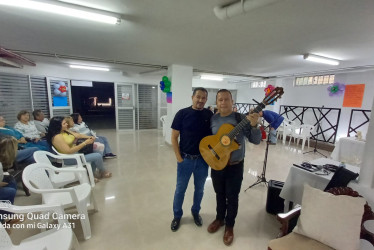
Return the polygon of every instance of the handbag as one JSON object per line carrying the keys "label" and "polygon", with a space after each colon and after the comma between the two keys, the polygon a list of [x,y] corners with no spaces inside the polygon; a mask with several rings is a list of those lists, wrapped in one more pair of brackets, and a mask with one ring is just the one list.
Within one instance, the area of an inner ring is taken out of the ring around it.
{"label": "handbag", "polygon": [[[86,144],[85,146],[78,151],[78,153],[88,154],[93,153],[93,144]],[[86,141],[86,139],[84,138],[79,138],[81,139],[77,139],[76,145],[78,145]]]}

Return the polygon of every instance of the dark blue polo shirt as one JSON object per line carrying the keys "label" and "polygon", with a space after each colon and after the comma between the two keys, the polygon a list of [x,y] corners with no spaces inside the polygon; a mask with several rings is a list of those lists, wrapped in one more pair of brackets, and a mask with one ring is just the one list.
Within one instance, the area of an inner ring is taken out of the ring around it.
{"label": "dark blue polo shirt", "polygon": [[181,153],[185,153],[193,155],[197,155],[200,154],[199,149],[199,144],[202,138],[211,134],[210,124],[210,120],[213,114],[211,111],[205,108],[202,110],[194,110],[191,105],[190,107],[179,110],[176,114],[172,123],[171,128],[180,132],[180,140],[179,144]]}

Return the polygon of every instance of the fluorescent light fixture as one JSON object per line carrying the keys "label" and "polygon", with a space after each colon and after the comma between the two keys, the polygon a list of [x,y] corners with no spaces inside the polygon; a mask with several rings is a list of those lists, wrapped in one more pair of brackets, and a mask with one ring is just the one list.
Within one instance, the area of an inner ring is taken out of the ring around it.
{"label": "fluorescent light fixture", "polygon": [[97,67],[91,66],[75,65],[69,65],[70,68],[81,69],[93,70],[104,71],[110,71],[110,69],[109,68]]}
{"label": "fluorescent light fixture", "polygon": [[199,77],[203,80],[208,80],[219,81],[223,81],[223,77],[222,75],[210,74],[203,74]]}
{"label": "fluorescent light fixture", "polygon": [[338,60],[324,57],[311,54],[305,54],[304,57],[305,60],[321,63],[332,65],[339,65],[339,61]]}
{"label": "fluorescent light fixture", "polygon": [[115,24],[120,23],[122,17],[118,14],[96,9],[82,6],[74,4],[55,1],[33,0],[0,0],[0,5],[12,6],[47,12],[62,15],[84,19],[99,22],[110,24]]}

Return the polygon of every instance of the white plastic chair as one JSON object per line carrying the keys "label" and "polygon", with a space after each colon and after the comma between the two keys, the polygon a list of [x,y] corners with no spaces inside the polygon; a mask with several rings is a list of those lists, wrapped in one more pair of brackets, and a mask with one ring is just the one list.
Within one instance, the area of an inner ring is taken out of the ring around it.
{"label": "white plastic chair", "polygon": [[[292,121],[289,120],[285,118],[283,122],[283,127],[282,140],[283,144],[285,144],[286,138],[287,136],[291,136],[294,130],[295,130],[296,122]],[[290,139],[291,141],[291,138]]]}
{"label": "white plastic chair", "polygon": [[0,222],[0,249],[19,250],[44,250],[49,249],[60,250],[73,249],[78,250],[80,247],[76,237],[71,228],[69,223],[63,218],[64,212],[60,206],[56,205],[44,205],[22,206],[16,206],[9,204],[3,203],[0,210],[2,210],[16,214],[20,214],[39,213],[46,214],[50,213],[49,217],[52,217],[51,211],[58,219],[59,228],[54,228],[47,231],[43,231],[37,234],[25,239],[18,245],[14,245],[5,229],[3,224]]}
{"label": "white plastic chair", "polygon": [[59,156],[65,157],[64,159],[68,160],[71,159],[76,160],[77,164],[78,165],[65,165],[63,161],[62,160],[63,167],[70,167],[74,166],[83,167],[87,170],[88,175],[91,186],[93,187],[95,186],[94,175],[92,169],[92,167],[90,163],[85,160],[84,154],[79,153],[73,154],[65,154],[59,153],[55,147],[53,145],[52,147],[53,151]]}
{"label": "white plastic chair", "polygon": [[[53,154],[46,151],[37,151],[32,155],[37,163],[43,163],[48,164],[52,166],[51,159],[59,160],[63,162],[63,160],[71,159],[75,159],[78,165],[68,166],[64,166],[65,168],[69,168],[82,169],[86,170],[86,173],[81,172],[71,173],[63,173],[57,174],[53,171],[49,171],[48,173],[52,183],[55,188],[59,188],[71,183],[78,181],[82,184],[83,183],[87,183],[94,187],[95,183],[90,181],[90,171],[83,166],[80,156],[76,155],[70,155],[66,156]],[[91,171],[92,172],[92,168],[89,168]]]}
{"label": "white plastic chair", "polygon": [[295,144],[296,138],[297,140],[297,146],[299,143],[300,139],[302,139],[302,150],[304,150],[305,141],[307,140],[308,142],[308,149],[310,146],[310,140],[311,134],[313,131],[315,127],[313,125],[309,125],[305,124],[300,126],[300,130],[298,131],[295,130],[292,134],[289,142],[289,146],[292,139],[293,138]]}
{"label": "white plastic chair", "polygon": [[85,240],[91,238],[91,229],[87,209],[89,203],[93,205],[94,210],[97,211],[97,206],[90,185],[86,183],[71,187],[58,189],[54,188],[52,183],[47,174],[47,171],[54,171],[59,173],[70,172],[77,173],[75,172],[85,173],[86,169],[60,168],[56,168],[48,164],[42,163],[35,163],[26,167],[23,171],[22,179],[31,192],[41,194],[43,203],[46,204],[60,205],[64,208],[76,207],[79,214]]}

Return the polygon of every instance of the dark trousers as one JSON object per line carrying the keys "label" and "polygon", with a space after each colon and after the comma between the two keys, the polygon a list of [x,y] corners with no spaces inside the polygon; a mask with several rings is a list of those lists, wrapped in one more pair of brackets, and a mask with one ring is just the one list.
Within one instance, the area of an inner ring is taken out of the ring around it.
{"label": "dark trousers", "polygon": [[244,160],[238,164],[229,166],[226,166],[223,170],[217,171],[213,169],[211,171],[211,176],[213,185],[216,195],[216,199],[217,205],[216,209],[217,213],[216,218],[218,220],[225,220],[227,227],[233,227],[235,223],[235,219],[237,215],[238,209],[239,195],[243,178],[244,164]]}

